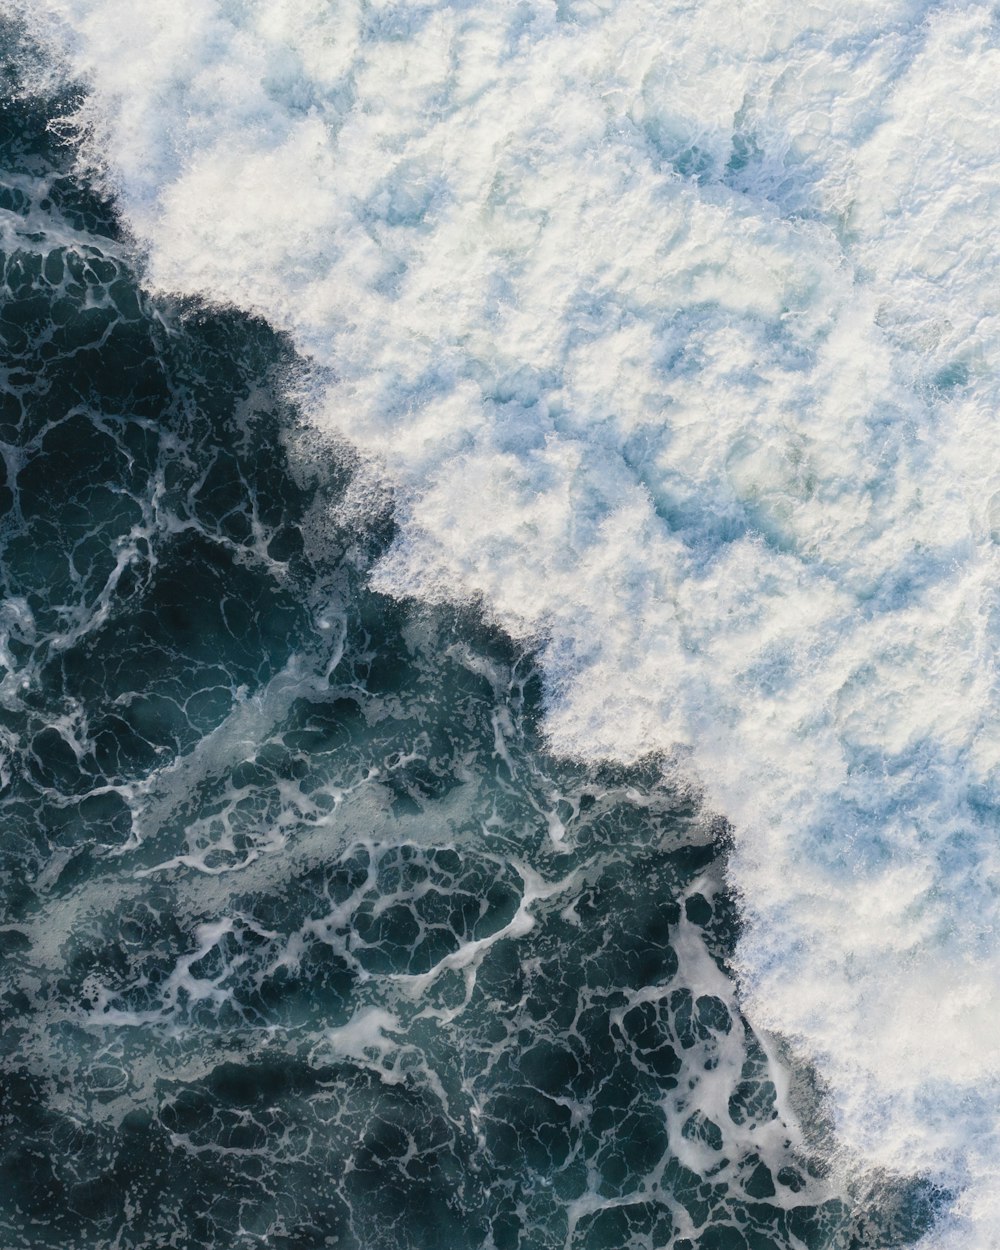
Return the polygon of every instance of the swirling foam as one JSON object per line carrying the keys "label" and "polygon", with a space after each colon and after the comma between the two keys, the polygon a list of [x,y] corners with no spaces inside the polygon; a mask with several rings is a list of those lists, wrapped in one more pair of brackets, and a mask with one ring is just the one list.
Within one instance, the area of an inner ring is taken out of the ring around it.
{"label": "swirling foam", "polygon": [[812,1056],[829,1084],[842,1144],[867,1165],[930,1173],[959,1194],[938,1245],[1000,1246],[1000,958],[997,953],[1000,787],[996,669],[1000,516],[995,219],[1000,187],[996,150],[1000,33],[991,6],[862,0],[855,4],[568,0],[448,3],[339,0],[6,0],[90,90],[74,120],[148,256],[148,283],[257,311],[288,333],[318,368],[308,408],[317,430],[350,438],[393,487],[401,536],[375,575],[379,587],[432,600],[480,598],[511,633],[540,643],[548,679],[548,734],[560,752],[631,760],[653,751],[676,757],[737,829],[732,869],[749,924],[740,950],[744,998],[758,1023],[785,1033]]}

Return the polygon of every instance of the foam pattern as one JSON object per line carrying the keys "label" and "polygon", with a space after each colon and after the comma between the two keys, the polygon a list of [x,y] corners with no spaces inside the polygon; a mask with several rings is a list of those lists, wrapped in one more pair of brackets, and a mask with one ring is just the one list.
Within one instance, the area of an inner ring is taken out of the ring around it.
{"label": "foam pattern", "polygon": [[819,1066],[846,1156],[867,1167],[929,1175],[956,1195],[934,1245],[1000,1246],[998,862],[997,581],[1000,523],[994,217],[1000,193],[995,137],[1000,38],[991,6],[876,1],[853,4],[580,2],[331,4],[317,0],[147,0],[33,0],[24,20],[87,95],[67,117],[145,254],[148,285],[261,314],[313,364],[300,392],[313,429],[312,456],[346,438],[393,497],[399,535],[373,575],[378,589],[431,602],[476,601],[512,635],[537,645],[545,675],[547,740],[566,757],[631,762],[656,754],[696,782],[736,831],[729,871],[746,920],[738,954],[743,1000],[754,1022],[780,1032]]}
{"label": "foam pattern", "polygon": [[68,170],[73,156],[45,109],[16,92],[29,49],[0,24],[7,92],[0,110],[0,460],[0,745],[0,1119],[0,1242],[6,1250],[215,1250],[320,1250],[670,1250],[908,1246],[930,1225],[943,1196],[925,1183],[863,1182],[835,1165],[809,1070],[741,1013],[731,971],[738,916],[724,878],[726,831],[654,766],[625,769],[552,758],[541,738],[540,673],[529,652],[467,612],[402,605],[365,585],[366,570],[391,541],[392,525],[374,516],[364,465],[345,451],[309,465],[296,452],[295,414],[282,395],[300,369],[287,345],[262,322],[142,293],[112,206]]}

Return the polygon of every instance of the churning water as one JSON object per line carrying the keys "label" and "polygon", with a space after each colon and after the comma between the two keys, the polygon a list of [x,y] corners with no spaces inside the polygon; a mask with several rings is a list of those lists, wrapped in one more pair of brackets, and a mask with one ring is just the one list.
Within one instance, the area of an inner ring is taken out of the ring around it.
{"label": "churning water", "polygon": [[636,0],[0,0],[5,81],[0,137],[0,454],[0,832],[4,1016],[0,1246],[70,1250],[354,1247],[358,1250],[868,1250],[913,1244],[969,1250],[1000,1247],[1000,316],[1000,18],[988,4]]}

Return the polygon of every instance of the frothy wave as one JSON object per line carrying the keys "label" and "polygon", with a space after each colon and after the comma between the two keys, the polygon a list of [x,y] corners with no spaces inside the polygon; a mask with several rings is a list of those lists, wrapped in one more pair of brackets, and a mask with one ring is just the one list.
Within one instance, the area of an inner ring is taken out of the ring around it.
{"label": "frothy wave", "polygon": [[996,148],[1000,34],[992,9],[871,0],[838,12],[817,4],[570,0],[451,4],[296,0],[33,0],[22,16],[89,92],[73,120],[146,253],[149,284],[261,312],[316,364],[306,409],[318,436],[348,437],[394,490],[400,537],[375,574],[379,588],[433,600],[478,598],[512,634],[540,644],[548,683],[548,735],[562,753],[630,761],[654,752],[677,761],[736,827],[732,872],[748,921],[740,952],[744,998],[755,1021],[788,1036],[814,1059],[829,1085],[841,1143],[864,1164],[931,1175],[960,1194],[937,1245],[1000,1246],[1000,905],[997,643],[1000,516],[995,221],[1000,185]]}

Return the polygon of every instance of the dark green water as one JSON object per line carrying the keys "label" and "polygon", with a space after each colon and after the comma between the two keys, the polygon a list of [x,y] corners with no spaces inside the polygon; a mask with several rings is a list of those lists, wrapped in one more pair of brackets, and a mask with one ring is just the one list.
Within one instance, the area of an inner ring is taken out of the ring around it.
{"label": "dark green water", "polygon": [[365,569],[391,535],[384,517],[361,529],[338,526],[335,508],[352,474],[348,456],[303,457],[284,391],[297,362],[270,329],[241,316],[154,303],[142,294],[111,209],[70,173],[71,154],[46,127],[50,112],[7,98],[0,113],[3,300],[0,316],[0,768],[2,1036],[0,1247],[79,1248],[451,1250],[843,1248],[909,1245],[928,1227],[934,1195],[890,1185],[854,1191],[819,1161],[824,1129],[793,1117],[808,1101],[801,1072],[792,1094],[775,1043],[757,1038],[738,1012],[725,963],[737,933],[733,903],[723,887],[724,830],[664,786],[657,771],[599,774],[547,757],[537,734],[540,688],[531,660],[472,616],[389,602],[365,589]]}

